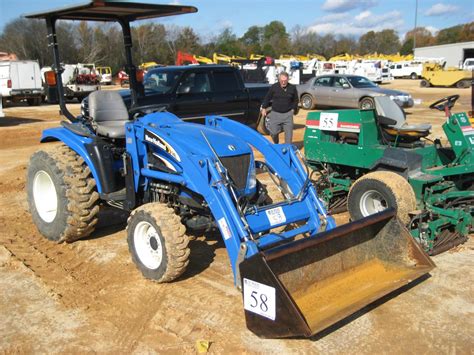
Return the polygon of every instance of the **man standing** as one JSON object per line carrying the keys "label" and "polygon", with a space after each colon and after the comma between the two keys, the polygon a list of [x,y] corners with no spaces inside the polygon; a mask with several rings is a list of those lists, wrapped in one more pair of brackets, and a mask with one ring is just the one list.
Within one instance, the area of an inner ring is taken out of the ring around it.
{"label": "man standing", "polygon": [[293,114],[297,114],[298,110],[298,94],[295,86],[288,83],[289,76],[285,71],[279,74],[278,82],[272,85],[262,104],[261,113],[265,118],[266,114],[266,108],[269,107],[271,101],[272,110],[269,114],[268,120],[266,119],[267,126],[266,126],[275,144],[279,144],[279,133],[284,131],[285,135],[285,143],[292,143],[293,129]]}

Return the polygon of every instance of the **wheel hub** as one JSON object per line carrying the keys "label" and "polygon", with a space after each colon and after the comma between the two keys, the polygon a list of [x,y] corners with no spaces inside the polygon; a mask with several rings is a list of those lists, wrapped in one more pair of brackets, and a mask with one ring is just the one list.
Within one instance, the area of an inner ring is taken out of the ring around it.
{"label": "wheel hub", "polygon": [[58,207],[58,203],[57,192],[53,181],[48,173],[42,170],[35,173],[33,180],[33,198],[36,210],[38,213],[41,219],[47,223],[51,223],[55,218],[57,214]]}
{"label": "wheel hub", "polygon": [[134,232],[134,244],[136,253],[142,264],[149,269],[157,269],[161,265],[163,257],[163,249],[160,237],[159,237],[158,233],[152,224],[146,221],[141,221],[136,225]]}
{"label": "wheel hub", "polygon": [[360,211],[364,217],[380,212],[387,209],[388,205],[387,201],[382,194],[377,191],[373,190],[365,191],[361,198],[359,203]]}

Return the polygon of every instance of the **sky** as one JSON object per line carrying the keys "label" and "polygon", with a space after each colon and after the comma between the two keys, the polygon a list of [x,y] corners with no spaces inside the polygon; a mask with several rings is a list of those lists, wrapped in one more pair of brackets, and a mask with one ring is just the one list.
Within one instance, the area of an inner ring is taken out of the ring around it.
{"label": "sky", "polygon": [[[230,28],[240,38],[251,25],[263,26],[274,20],[283,21],[289,33],[297,25],[304,29],[322,34],[346,35],[357,37],[371,30],[378,31],[388,28],[396,30],[401,37],[415,26],[415,0],[259,0],[163,0],[156,3],[191,5],[198,7],[198,13],[166,18],[156,21],[168,25],[191,26],[205,42],[210,40],[225,28]],[[417,25],[426,27],[433,33],[440,29],[474,21],[474,0],[418,0]],[[16,0],[0,0],[0,32],[6,23],[24,14],[84,2],[84,0],[56,0],[38,1]],[[154,2],[149,0],[135,0],[143,2]]]}

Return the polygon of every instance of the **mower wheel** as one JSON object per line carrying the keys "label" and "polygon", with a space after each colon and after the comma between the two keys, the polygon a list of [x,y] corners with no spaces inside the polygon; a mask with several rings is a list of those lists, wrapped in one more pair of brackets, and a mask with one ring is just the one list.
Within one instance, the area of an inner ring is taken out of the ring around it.
{"label": "mower wheel", "polygon": [[430,82],[424,79],[423,78],[420,82],[420,87],[429,87],[431,86]]}
{"label": "mower wheel", "polygon": [[29,207],[33,220],[41,234],[50,240],[57,242],[71,242],[89,236],[94,230],[98,220],[97,215],[99,211],[98,201],[99,195],[96,190],[96,183],[88,166],[80,156],[65,145],[61,145],[49,150],[38,151],[32,155],[27,172],[27,192]]}
{"label": "mower wheel", "polygon": [[375,171],[367,174],[359,178],[351,187],[348,196],[348,209],[352,220],[356,220],[384,210],[391,207],[396,209],[397,215],[404,224],[408,224],[410,218],[408,213],[416,209],[416,199],[413,189],[405,178],[393,172],[387,171]]}
{"label": "mower wheel", "polygon": [[359,103],[359,107],[361,110],[365,110],[374,109],[375,107],[375,103],[373,98],[369,97],[365,97],[361,99]]}
{"label": "mower wheel", "polygon": [[176,215],[173,209],[161,203],[148,203],[134,210],[128,220],[127,230],[128,234],[127,240],[132,259],[138,269],[142,272],[143,276],[161,283],[173,281],[183,273],[188,265],[190,250],[188,246],[189,241],[189,237],[185,234],[186,230],[185,226],[181,223],[180,217]]}
{"label": "mower wheel", "polygon": [[301,98],[301,104],[303,109],[308,110],[312,110],[314,109],[316,105],[314,101],[314,98],[309,94],[304,94]]}

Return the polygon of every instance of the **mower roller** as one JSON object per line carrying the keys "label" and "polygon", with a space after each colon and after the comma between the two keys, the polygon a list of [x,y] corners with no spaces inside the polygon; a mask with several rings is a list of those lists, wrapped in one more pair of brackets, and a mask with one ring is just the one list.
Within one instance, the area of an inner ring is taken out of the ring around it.
{"label": "mower roller", "polygon": [[[144,276],[158,282],[170,282],[180,277],[188,266],[190,233],[219,230],[226,246],[236,286],[241,290],[248,329],[262,337],[308,337],[355,312],[368,304],[429,272],[435,266],[390,209],[338,228],[318,197],[299,152],[294,146],[285,144],[274,145],[253,129],[224,117],[207,116],[204,125],[185,122],[159,106],[138,107],[134,65],[132,61],[129,21],[197,11],[193,7],[101,1],[28,16],[47,20],[50,44],[54,51],[56,68],[61,68],[53,24],[59,19],[118,21],[122,25],[132,93],[132,107],[128,111],[118,93],[111,91],[96,91],[89,96],[89,115],[74,117],[68,112],[61,95],[61,111],[71,120],[62,122],[62,126],[43,131],[41,143],[60,141],[62,145],[36,152],[31,158],[27,178],[28,199],[33,221],[44,236],[55,242],[71,242],[90,235],[96,226],[99,207],[107,205],[131,212],[127,227],[127,239],[132,259]],[[270,183],[265,185],[256,178],[268,174]],[[281,196],[269,195],[273,185]],[[254,149],[264,157],[261,161],[255,159]],[[60,81],[60,69],[56,71]]]}
{"label": "mower roller", "polygon": [[397,209],[398,218],[405,223],[412,235],[430,255],[434,255],[466,241],[473,226],[474,200],[474,129],[465,113],[452,114],[451,110],[460,95],[451,95],[435,102],[429,108],[445,112],[445,122],[442,126],[450,146],[444,148],[438,139],[430,142],[426,137],[430,134],[431,124],[411,125],[407,123],[405,113],[388,97],[376,97],[376,110],[346,110],[309,113],[307,117],[304,145],[308,164],[319,174],[316,185],[329,210],[335,212],[348,209],[353,221],[391,207]]}

